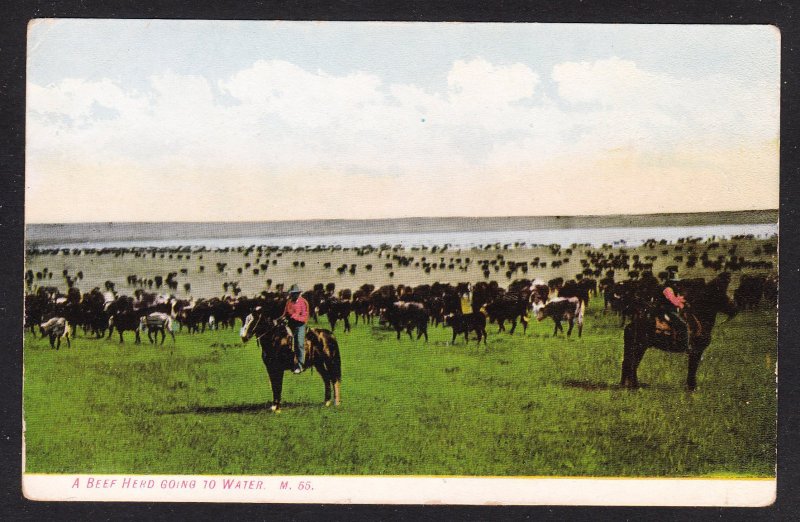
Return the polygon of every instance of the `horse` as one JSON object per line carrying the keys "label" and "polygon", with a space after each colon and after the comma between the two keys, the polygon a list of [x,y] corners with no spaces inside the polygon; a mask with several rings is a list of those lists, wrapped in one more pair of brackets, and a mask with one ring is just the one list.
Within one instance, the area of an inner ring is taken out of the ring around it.
{"label": "horse", "polygon": [[146,330],[150,343],[153,344],[157,339],[159,331],[162,337],[161,345],[163,345],[167,331],[175,344],[175,337],[173,331],[173,321],[169,314],[161,312],[154,312],[140,318],[140,331]]}
{"label": "horse", "polygon": [[[262,359],[269,377],[273,395],[271,411],[280,412],[284,371],[292,371],[296,365],[292,336],[284,320],[272,318],[261,310],[257,309],[246,317],[240,332],[241,340],[245,343],[254,336],[262,351]],[[323,380],[325,391],[325,406],[330,406],[332,389],[335,406],[340,406],[341,361],[339,347],[335,337],[328,329],[310,328],[306,331],[305,342],[305,368],[315,367]]]}
{"label": "horse", "polygon": [[647,348],[654,347],[668,352],[688,354],[688,372],[686,387],[690,392],[696,389],[696,373],[704,351],[709,346],[718,313],[725,313],[730,321],[736,314],[737,309],[727,294],[727,285],[724,279],[717,278],[708,283],[693,281],[678,292],[685,296],[687,304],[683,312],[688,332],[688,339],[679,337],[676,330],[670,323],[663,322],[663,308],[648,302],[638,303],[633,317],[624,330],[624,353],[620,386],[630,388],[638,388],[637,370]]}

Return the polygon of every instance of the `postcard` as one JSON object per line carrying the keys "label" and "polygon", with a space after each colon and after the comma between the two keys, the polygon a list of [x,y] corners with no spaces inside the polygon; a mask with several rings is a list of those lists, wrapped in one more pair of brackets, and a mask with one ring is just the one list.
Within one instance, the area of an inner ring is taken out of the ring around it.
{"label": "postcard", "polygon": [[29,23],[26,104],[23,493],[33,500],[514,505],[765,506],[776,500],[780,32],[771,26],[38,19]]}

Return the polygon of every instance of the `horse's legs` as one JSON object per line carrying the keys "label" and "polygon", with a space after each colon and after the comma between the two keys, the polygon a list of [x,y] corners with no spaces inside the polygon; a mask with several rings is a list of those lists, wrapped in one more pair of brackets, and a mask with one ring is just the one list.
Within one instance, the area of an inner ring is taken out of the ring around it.
{"label": "horse's legs", "polygon": [[457,333],[454,327],[453,332],[451,343],[452,346],[453,344],[454,346],[457,335]]}
{"label": "horse's legs", "polygon": [[330,374],[325,367],[323,362],[318,362],[314,365],[324,382],[324,403],[326,407],[330,406],[331,396],[331,378]]}
{"label": "horse's legs", "polygon": [[280,411],[283,379],[283,371],[280,367],[277,369],[267,367],[267,370],[273,395],[273,402],[271,407],[272,411]]}
{"label": "horse's legs", "polygon": [[344,320],[344,326],[345,332],[349,332],[351,329],[351,327],[349,321],[348,316],[345,316],[343,320]]}
{"label": "horse's legs", "polygon": [[554,327],[554,332],[553,336],[555,337],[557,334],[559,329],[561,329],[563,332],[563,328],[562,328],[559,320],[554,319],[555,326]]}
{"label": "horse's legs", "polygon": [[527,319],[526,319],[524,315],[523,314],[520,318],[520,321],[523,326],[523,334],[526,334],[528,325],[529,324]]}
{"label": "horse's legs", "polygon": [[174,344],[175,341],[175,337],[174,334],[170,328],[169,330],[168,330],[172,338]]}
{"label": "horse's legs", "polygon": [[696,387],[696,373],[700,363],[702,356],[702,351],[693,349],[689,353],[688,369],[687,384],[687,389],[690,391],[694,391]]}
{"label": "horse's legs", "polygon": [[165,329],[162,328],[160,331],[162,338],[160,345],[163,346],[165,340],[166,334]]}
{"label": "horse's legs", "polygon": [[68,348],[71,348],[70,336],[68,332],[65,335],[65,340],[66,338]]}
{"label": "horse's legs", "polygon": [[120,340],[120,344],[122,344],[124,343],[123,338],[123,331],[121,329],[117,328],[119,334]]}
{"label": "horse's legs", "polygon": [[574,326],[574,320],[571,318],[568,319],[569,327],[567,333],[567,337],[570,337]]}
{"label": "horse's legs", "polygon": [[135,344],[141,344],[141,340],[140,335],[138,329],[136,329],[135,331],[134,329],[135,335]]}
{"label": "horse's legs", "polygon": [[340,389],[340,382],[342,382],[338,379],[333,382],[334,396],[334,405],[339,406],[341,402]]}

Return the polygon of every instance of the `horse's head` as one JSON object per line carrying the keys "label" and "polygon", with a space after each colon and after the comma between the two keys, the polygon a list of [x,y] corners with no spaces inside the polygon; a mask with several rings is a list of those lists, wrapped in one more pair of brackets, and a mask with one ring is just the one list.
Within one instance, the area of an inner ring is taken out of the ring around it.
{"label": "horse's head", "polygon": [[240,336],[244,344],[253,336],[254,325],[256,321],[255,316],[251,313],[246,316],[246,317],[240,330]]}

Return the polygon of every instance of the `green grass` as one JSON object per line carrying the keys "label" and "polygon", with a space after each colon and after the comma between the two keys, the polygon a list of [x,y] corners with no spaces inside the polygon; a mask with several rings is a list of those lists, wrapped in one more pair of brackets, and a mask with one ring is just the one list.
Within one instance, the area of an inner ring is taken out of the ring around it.
{"label": "green grass", "polygon": [[430,343],[394,339],[394,333],[362,324],[346,334],[336,328],[343,359],[342,407],[323,407],[323,384],[316,372],[285,376],[283,413],[270,413],[271,392],[256,343],[240,344],[237,329],[192,336],[179,332],[174,349],[169,338],[163,348],[126,341],[76,338],[71,349],[51,350],[46,340],[25,334],[24,406],[26,427],[26,471],[43,473],[330,474],[408,475],[774,477],[777,400],[775,390],[776,337],[774,308],[744,313],[717,329],[699,371],[697,392],[684,392],[686,357],[649,350],[638,372],[643,388],[637,391],[618,389],[623,336],[616,316],[602,314],[598,298],[587,315],[583,339],[551,338],[552,321],[533,324],[526,335],[497,334],[497,325],[490,325],[489,347],[464,346],[463,337],[450,347],[450,330],[430,327]]}

